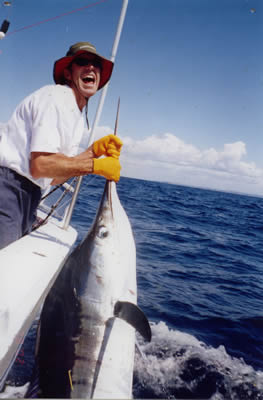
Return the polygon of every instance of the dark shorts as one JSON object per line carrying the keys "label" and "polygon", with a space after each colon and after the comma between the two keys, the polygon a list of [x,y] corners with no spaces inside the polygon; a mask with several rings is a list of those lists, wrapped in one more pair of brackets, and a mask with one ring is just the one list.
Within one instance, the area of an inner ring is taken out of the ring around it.
{"label": "dark shorts", "polygon": [[40,187],[34,184],[34,183],[10,169],[5,167],[0,167],[0,249],[23,236],[31,231],[32,225],[35,220],[35,216],[36,210],[41,198],[41,191]]}

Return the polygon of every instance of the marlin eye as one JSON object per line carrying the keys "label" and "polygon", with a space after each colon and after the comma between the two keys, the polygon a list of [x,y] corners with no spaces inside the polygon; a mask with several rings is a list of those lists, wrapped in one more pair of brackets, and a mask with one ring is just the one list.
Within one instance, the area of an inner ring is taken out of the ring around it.
{"label": "marlin eye", "polygon": [[99,227],[98,233],[98,237],[100,238],[104,238],[108,236],[109,232],[105,226],[100,226],[102,227]]}

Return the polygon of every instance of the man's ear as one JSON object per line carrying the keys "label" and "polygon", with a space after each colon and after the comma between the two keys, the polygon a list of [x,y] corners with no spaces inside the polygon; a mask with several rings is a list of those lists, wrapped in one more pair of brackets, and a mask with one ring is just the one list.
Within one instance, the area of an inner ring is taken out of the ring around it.
{"label": "man's ear", "polygon": [[72,79],[71,74],[71,70],[66,68],[64,70],[64,77],[66,81],[71,81]]}

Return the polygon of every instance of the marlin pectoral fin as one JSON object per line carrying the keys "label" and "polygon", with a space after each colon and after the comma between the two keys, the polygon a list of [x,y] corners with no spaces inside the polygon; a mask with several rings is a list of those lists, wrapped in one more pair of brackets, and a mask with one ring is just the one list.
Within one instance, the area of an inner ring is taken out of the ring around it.
{"label": "marlin pectoral fin", "polygon": [[150,325],[147,318],[143,312],[138,306],[134,304],[129,302],[117,301],[114,308],[114,314],[115,316],[124,320],[134,327],[143,337],[146,340],[150,342],[152,334]]}

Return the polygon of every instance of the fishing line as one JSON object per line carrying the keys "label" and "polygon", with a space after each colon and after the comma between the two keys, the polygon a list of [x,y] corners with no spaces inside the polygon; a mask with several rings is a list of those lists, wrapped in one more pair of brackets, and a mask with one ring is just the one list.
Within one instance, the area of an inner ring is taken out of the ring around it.
{"label": "fishing line", "polygon": [[99,4],[107,2],[109,0],[101,0],[96,2],[80,8],[72,10],[56,16],[34,23],[10,32],[5,35],[7,36],[20,32],[24,30],[33,28],[39,25],[44,24],[49,22],[63,17],[77,12],[81,11],[85,9],[90,8]]}

